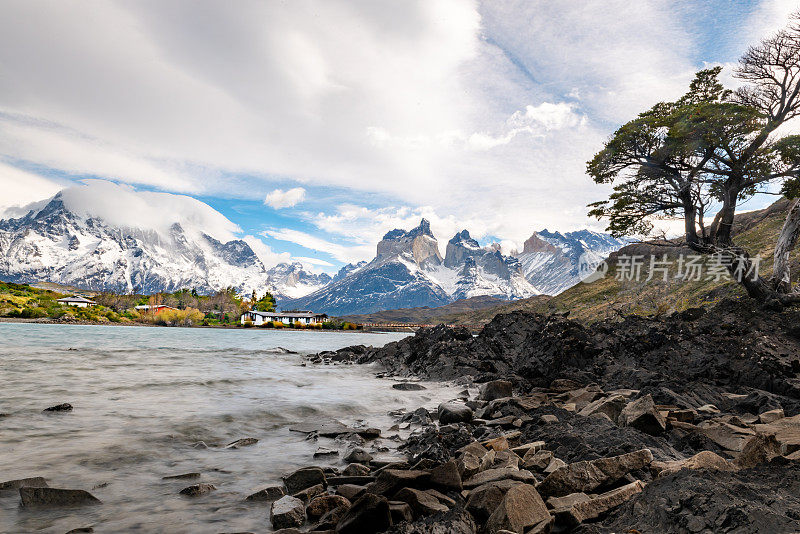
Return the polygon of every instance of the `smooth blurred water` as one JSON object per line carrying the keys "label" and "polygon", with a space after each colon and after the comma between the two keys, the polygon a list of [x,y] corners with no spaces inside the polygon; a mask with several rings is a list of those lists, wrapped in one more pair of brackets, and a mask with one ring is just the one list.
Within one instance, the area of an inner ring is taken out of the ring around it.
{"label": "smooth blurred water", "polygon": [[[392,382],[375,378],[372,366],[301,366],[303,354],[361,344],[379,346],[404,337],[398,334],[91,326],[0,323],[0,412],[10,415],[0,418],[0,481],[43,475],[51,487],[87,489],[102,501],[103,505],[53,510],[20,509],[18,492],[0,492],[0,532],[66,532],[76,527],[94,526],[95,532],[269,532],[269,503],[243,503],[244,496],[280,481],[280,475],[300,466],[327,463],[311,459],[317,446],[337,446],[332,440],[306,441],[303,434],[288,431],[291,423],[332,416],[346,423],[388,428],[392,422],[388,410],[434,405],[455,395],[455,389],[434,384],[420,392],[401,392],[391,388]],[[218,491],[198,498],[181,497],[179,490],[198,481],[216,484]],[[225,444],[246,436],[260,439],[258,444],[236,450],[224,449]],[[196,471],[203,473],[200,480],[164,481],[163,476]],[[41,413],[44,408],[67,401],[75,407],[70,413]],[[210,449],[193,449],[197,441],[204,441]],[[281,354],[279,346],[301,354]]]}

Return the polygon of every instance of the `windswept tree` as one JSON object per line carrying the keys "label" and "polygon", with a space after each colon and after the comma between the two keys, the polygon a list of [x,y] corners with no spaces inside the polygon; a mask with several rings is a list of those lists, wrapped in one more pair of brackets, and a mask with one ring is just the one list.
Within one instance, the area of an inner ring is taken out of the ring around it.
{"label": "windswept tree", "polygon": [[[748,253],[732,243],[732,227],[737,206],[769,185],[781,181],[788,196],[800,194],[800,137],[780,134],[778,129],[800,113],[800,26],[794,16],[793,21],[787,28],[751,47],[742,58],[734,75],[746,83],[735,92],[724,89],[718,79],[720,67],[699,71],[687,94],[676,102],[661,103],[620,128],[588,165],[588,172],[597,183],[614,184],[614,190],[609,199],[590,205],[592,215],[607,219],[609,231],[617,235],[649,235],[653,219],[683,216],[686,245],[699,252],[724,256],[732,273],[751,272],[752,264]],[[790,291],[788,258],[800,232],[800,210],[795,204],[790,212],[777,246],[774,280],[737,276],[750,296],[763,300],[775,298],[784,302],[796,302],[800,297],[786,294]],[[704,217],[711,206],[720,208],[711,224],[706,226]]]}

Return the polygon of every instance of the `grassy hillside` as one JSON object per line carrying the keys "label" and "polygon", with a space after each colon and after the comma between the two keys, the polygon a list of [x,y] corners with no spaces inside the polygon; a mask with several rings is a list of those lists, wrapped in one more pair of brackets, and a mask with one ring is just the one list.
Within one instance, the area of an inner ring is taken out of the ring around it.
{"label": "grassy hillside", "polygon": [[[520,310],[544,313],[570,311],[570,317],[590,322],[626,314],[658,315],[706,304],[712,304],[723,298],[747,298],[743,289],[734,281],[713,281],[704,278],[698,281],[676,278],[677,266],[672,264],[666,283],[661,273],[655,273],[653,280],[647,281],[651,253],[659,258],[666,253],[669,260],[676,261],[680,254],[694,254],[690,250],[678,248],[639,243],[624,248],[608,259],[609,269],[607,276],[591,283],[581,283],[552,298],[546,299],[536,297],[502,304],[493,308],[467,312],[451,317],[454,323],[465,324],[479,324],[487,322],[497,314]],[[740,214],[734,227],[734,242],[744,247],[753,255],[761,255],[760,275],[771,276],[773,261],[772,256],[775,242],[785,218],[790,203],[784,199],[763,210]],[[617,280],[615,276],[620,255],[644,255],[640,281]],[[797,274],[800,263],[796,250],[792,259],[792,272]]]}

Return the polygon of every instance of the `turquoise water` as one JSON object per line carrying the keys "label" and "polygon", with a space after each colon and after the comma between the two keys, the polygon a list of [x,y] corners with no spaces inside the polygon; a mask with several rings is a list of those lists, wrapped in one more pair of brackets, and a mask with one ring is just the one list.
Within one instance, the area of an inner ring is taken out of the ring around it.
{"label": "turquoise water", "polygon": [[[379,346],[401,338],[406,334],[392,334],[87,326],[0,323],[0,413],[9,414],[0,419],[0,481],[43,475],[51,487],[87,489],[104,503],[98,506],[55,510],[20,510],[18,492],[0,492],[0,532],[63,532],[92,525],[96,532],[260,532],[269,531],[269,504],[243,502],[244,496],[279,481],[281,475],[297,467],[316,463],[311,456],[318,446],[344,447],[331,440],[306,441],[304,435],[288,431],[291,423],[332,416],[346,423],[388,428],[392,422],[388,410],[431,406],[456,395],[456,389],[429,383],[428,391],[402,392],[391,389],[391,381],[375,378],[376,369],[370,366],[302,366],[302,354],[360,344]],[[212,482],[219,490],[209,495],[192,499],[178,495],[179,489],[196,482]],[[246,436],[261,440],[256,445],[235,450],[223,448],[226,444]],[[203,477],[195,481],[162,481],[163,476],[198,471]],[[66,401],[75,407],[73,412],[43,414],[42,409]],[[287,355],[279,347],[301,353]],[[193,448],[201,440],[208,449]],[[383,439],[384,447],[394,443]]]}

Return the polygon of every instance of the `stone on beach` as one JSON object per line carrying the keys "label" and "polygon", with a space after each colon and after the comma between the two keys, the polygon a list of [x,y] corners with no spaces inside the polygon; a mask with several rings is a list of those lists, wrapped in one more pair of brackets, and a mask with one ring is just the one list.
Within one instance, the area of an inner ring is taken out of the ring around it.
{"label": "stone on beach", "polygon": [[326,485],[326,478],[324,473],[320,467],[306,467],[298,470],[283,478],[283,481],[287,489],[287,493],[291,495],[318,484]]}
{"label": "stone on beach", "polygon": [[518,484],[509,488],[499,506],[490,516],[486,524],[486,530],[491,533],[496,533],[501,530],[506,530],[522,534],[528,529],[543,522],[551,522],[551,517],[543,500],[535,488],[527,484]]}
{"label": "stone on beach", "polygon": [[277,486],[271,486],[258,491],[246,497],[246,501],[273,501],[279,499],[285,495],[284,488]]}
{"label": "stone on beach", "polygon": [[405,502],[412,508],[415,516],[425,516],[433,514],[437,512],[448,512],[448,507],[440,503],[439,500],[427,492],[411,488],[402,488],[393,496],[393,500]]}
{"label": "stone on beach", "polygon": [[62,489],[43,487],[27,487],[23,486],[18,489],[21,499],[21,506],[26,507],[72,506],[92,504],[100,504],[101,501],[85,490]]}
{"label": "stone on beach", "polygon": [[666,422],[664,418],[656,408],[652,396],[649,394],[628,403],[621,411],[618,417],[618,421],[621,426],[629,426],[651,435],[657,435],[664,432],[666,428]]}
{"label": "stone on beach", "polygon": [[189,472],[191,473],[186,473],[174,475],[169,475],[162,477],[162,480],[174,480],[191,479],[200,478],[202,473],[196,472]]}
{"label": "stone on beach", "polygon": [[391,385],[393,389],[401,391],[418,391],[427,389],[423,385],[415,383],[409,382],[402,382]]}
{"label": "stone on beach", "polygon": [[470,422],[473,417],[473,410],[464,405],[453,403],[443,403],[438,406],[438,414],[440,424],[445,425],[455,423]]}
{"label": "stone on beach", "polygon": [[391,513],[388,501],[385,497],[371,493],[366,493],[354,503],[337,524],[336,529],[337,534],[372,534],[385,531],[392,525]]}
{"label": "stone on beach", "polygon": [[342,470],[342,475],[347,476],[367,476],[370,472],[370,468],[364,465],[357,463],[350,463],[346,468]]}
{"label": "stone on beach", "polygon": [[302,500],[286,495],[273,502],[270,509],[270,518],[273,528],[278,529],[296,527],[303,525],[305,515],[305,506]]}
{"label": "stone on beach", "polygon": [[226,445],[225,449],[236,449],[241,447],[250,446],[256,444],[259,440],[255,438],[249,437],[248,438],[244,438],[236,440]]}
{"label": "stone on beach", "polygon": [[9,490],[16,490],[23,487],[46,488],[48,485],[43,477],[32,477],[20,479],[12,480],[0,483],[0,491]]}
{"label": "stone on beach", "polygon": [[306,513],[309,519],[314,520],[319,518],[326,514],[330,511],[340,507],[344,507],[348,510],[352,503],[346,498],[340,495],[332,495],[328,494],[314,497],[308,504],[306,508]]}
{"label": "stone on beach", "polygon": [[203,495],[211,492],[217,489],[213,484],[206,483],[194,484],[196,485],[189,486],[183,489],[179,492],[180,494],[193,497]]}
{"label": "stone on beach", "polygon": [[49,407],[43,410],[43,412],[58,412],[73,411],[73,406],[68,403],[64,403]]}
{"label": "stone on beach", "polygon": [[568,526],[575,526],[589,520],[595,519],[607,511],[619,506],[628,500],[634,495],[643,491],[644,484],[638,480],[631,483],[615,489],[608,491],[588,500],[580,500],[576,502],[570,507],[564,510],[556,510],[557,521]]}
{"label": "stone on beach", "polygon": [[478,473],[463,483],[464,488],[473,488],[485,484],[502,480],[514,480],[529,483],[535,483],[536,480],[533,474],[526,470],[521,470],[510,468],[501,468],[497,469],[489,469]]}
{"label": "stone on beach", "polygon": [[489,401],[512,396],[513,392],[513,385],[510,381],[504,380],[495,380],[482,385],[480,392],[479,399]]}
{"label": "stone on beach", "polygon": [[630,472],[647,466],[653,461],[653,456],[650,450],[642,449],[633,452],[617,456],[588,461],[583,461],[572,463],[558,469],[547,476],[537,487],[540,493],[547,496],[561,496],[577,492],[589,492],[604,485],[609,484],[621,479]]}
{"label": "stone on beach", "polygon": [[364,448],[356,447],[347,452],[343,459],[346,463],[368,464],[373,458],[373,456],[363,449]]}

